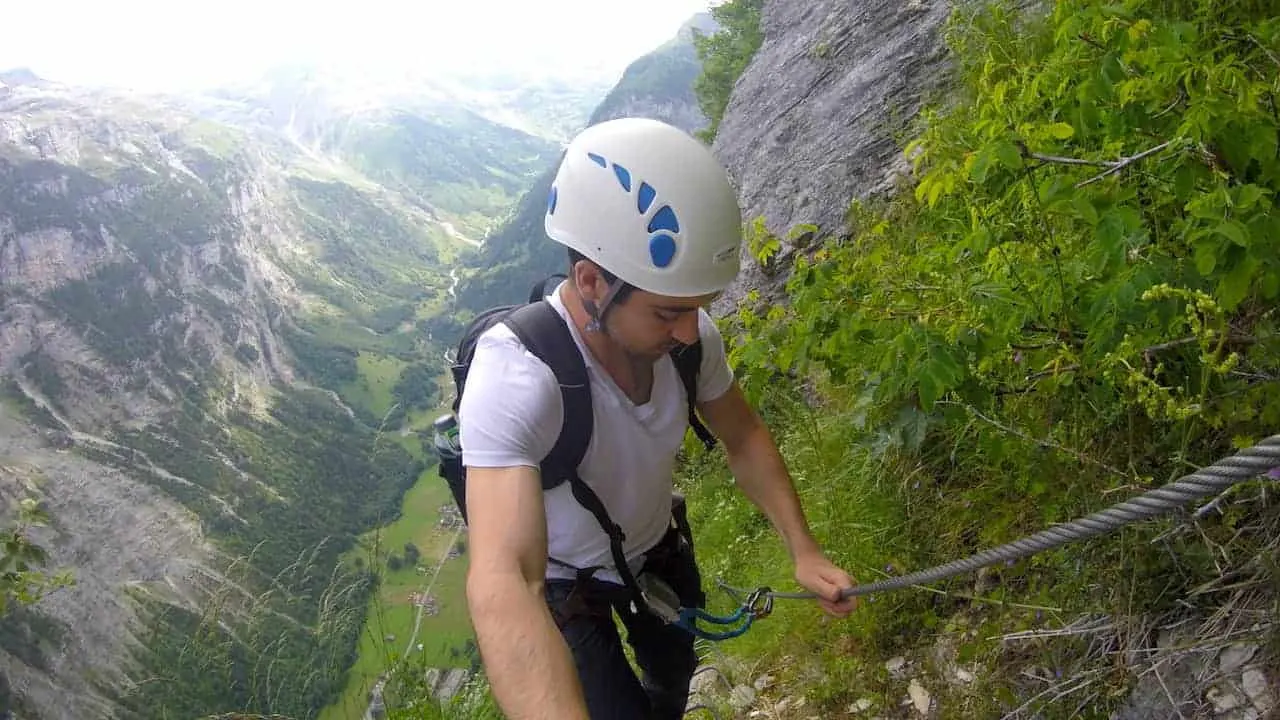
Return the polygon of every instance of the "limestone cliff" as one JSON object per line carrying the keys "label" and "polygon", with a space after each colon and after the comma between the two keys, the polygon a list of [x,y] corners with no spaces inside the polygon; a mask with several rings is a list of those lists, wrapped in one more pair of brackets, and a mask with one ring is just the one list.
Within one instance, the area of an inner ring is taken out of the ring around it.
{"label": "limestone cliff", "polygon": [[[764,40],[735,86],[712,148],[733,176],[746,221],[763,216],[767,230],[783,238],[798,224],[815,224],[819,237],[844,235],[844,213],[852,199],[868,197],[891,187],[894,174],[906,168],[895,134],[903,130],[933,91],[945,85],[948,63],[941,32],[952,5],[945,2],[866,0],[855,2],[781,0],[764,4],[760,23]],[[767,297],[773,296],[779,280],[766,277],[744,249],[744,273],[716,305],[717,312],[726,311],[753,287]],[[782,250],[783,258],[795,248],[788,243]]]}

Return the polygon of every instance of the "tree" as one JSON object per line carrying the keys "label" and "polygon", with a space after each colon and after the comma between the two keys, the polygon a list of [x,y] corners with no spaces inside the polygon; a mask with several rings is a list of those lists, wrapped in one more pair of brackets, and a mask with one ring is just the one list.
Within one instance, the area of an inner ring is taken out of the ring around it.
{"label": "tree", "polygon": [[694,89],[701,110],[709,119],[709,126],[698,133],[700,139],[709,142],[714,138],[736,82],[751,60],[763,39],[760,23],[760,15],[764,0],[731,0],[710,10],[721,29],[717,33],[707,36],[694,33],[694,43],[703,70],[695,82]]}
{"label": "tree", "polygon": [[431,366],[425,363],[415,363],[404,368],[392,391],[393,395],[398,403],[406,409],[417,408],[430,408],[438,402],[440,394],[434,371]]}
{"label": "tree", "polygon": [[404,554],[405,562],[409,565],[416,565],[420,557],[420,551],[413,542],[406,542],[404,545]]}

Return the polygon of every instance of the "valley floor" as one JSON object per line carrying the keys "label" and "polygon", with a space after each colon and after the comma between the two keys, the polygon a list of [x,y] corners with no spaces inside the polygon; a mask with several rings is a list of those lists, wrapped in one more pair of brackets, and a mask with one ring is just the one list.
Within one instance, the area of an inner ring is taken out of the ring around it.
{"label": "valley floor", "polygon": [[[441,507],[452,502],[447,488],[433,467],[425,471],[405,497],[400,518],[368,534],[351,554],[351,562],[377,563],[383,578],[381,588],[370,604],[360,642],[359,659],[350,671],[344,696],[321,714],[320,720],[361,720],[368,706],[369,694],[381,676],[402,660],[411,660],[432,667],[465,667],[470,664],[464,648],[474,635],[465,607],[464,584],[467,565],[466,553],[450,552],[460,541],[465,543],[465,533],[441,517]],[[408,542],[419,549],[420,559],[393,570],[388,567],[388,558],[393,555],[403,559]]]}

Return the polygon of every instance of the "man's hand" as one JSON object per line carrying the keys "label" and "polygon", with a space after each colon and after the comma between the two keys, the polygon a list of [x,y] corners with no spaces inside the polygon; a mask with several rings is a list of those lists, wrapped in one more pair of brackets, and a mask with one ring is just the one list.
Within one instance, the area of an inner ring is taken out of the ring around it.
{"label": "man's hand", "polygon": [[843,618],[848,616],[858,605],[857,597],[841,598],[841,591],[854,586],[855,582],[849,575],[832,563],[819,551],[814,550],[797,557],[795,565],[795,577],[798,583],[818,596],[818,601],[825,611],[836,617]]}

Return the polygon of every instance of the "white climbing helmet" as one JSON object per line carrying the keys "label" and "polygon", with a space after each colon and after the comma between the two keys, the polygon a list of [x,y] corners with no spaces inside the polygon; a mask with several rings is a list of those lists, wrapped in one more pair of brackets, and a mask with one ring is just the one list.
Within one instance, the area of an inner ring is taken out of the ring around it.
{"label": "white climbing helmet", "polygon": [[725,171],[706,146],[676,127],[651,119],[625,118],[598,123],[581,132],[568,146],[548,196],[544,226],[548,237],[577,251],[633,286],[656,294],[677,297],[692,297],[723,291],[739,273],[742,214]]}

